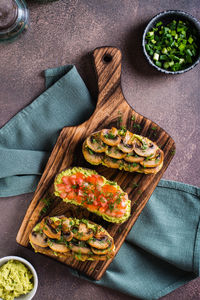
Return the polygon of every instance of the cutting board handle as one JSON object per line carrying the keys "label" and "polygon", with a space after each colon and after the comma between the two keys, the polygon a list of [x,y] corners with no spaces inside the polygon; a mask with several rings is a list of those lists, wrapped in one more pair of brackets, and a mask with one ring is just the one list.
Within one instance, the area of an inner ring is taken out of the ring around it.
{"label": "cutting board handle", "polygon": [[122,89],[121,88],[121,64],[122,56],[121,52],[118,48],[114,47],[99,47],[101,48],[97,48],[93,51],[94,65],[96,71],[98,84],[99,97],[98,98],[98,106],[100,105],[102,101],[104,102],[110,97],[111,93],[115,91],[118,88]]}

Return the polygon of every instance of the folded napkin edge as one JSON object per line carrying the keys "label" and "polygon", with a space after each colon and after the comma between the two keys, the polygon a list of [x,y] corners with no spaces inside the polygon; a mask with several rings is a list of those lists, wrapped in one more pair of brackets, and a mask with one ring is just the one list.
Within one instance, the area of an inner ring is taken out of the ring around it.
{"label": "folded napkin edge", "polygon": [[189,184],[181,182],[170,180],[165,179],[161,179],[158,184],[157,186],[167,188],[178,190],[184,192],[189,193],[198,197],[200,197],[200,188],[196,186]]}
{"label": "folded napkin edge", "polygon": [[[43,71],[43,73],[45,76],[46,77],[54,77],[54,79],[56,75],[57,76],[58,70],[58,69],[62,70],[63,74],[64,75],[60,75],[60,78],[64,76],[65,75],[67,74],[65,72],[67,71],[68,72],[72,70],[74,67],[76,70],[76,66],[72,64],[68,64],[70,65],[66,65],[61,67],[50,68]],[[55,73],[56,71],[56,74]]]}
{"label": "folded napkin edge", "polygon": [[156,300],[160,298],[161,297],[165,296],[173,291],[178,288],[182,286],[192,280],[196,278],[196,276],[192,276],[194,277],[191,279],[191,274],[193,273],[188,273],[190,274],[187,274],[179,279],[179,280],[168,286],[164,289],[155,294],[155,295],[152,299],[152,300]]}
{"label": "folded napkin edge", "polygon": [[[44,100],[48,101],[48,97],[45,99],[45,95],[52,89],[54,85],[58,84],[59,81],[64,78],[68,77],[70,72],[77,72],[75,65],[66,65],[67,68],[67,66],[72,67],[68,69],[70,70],[64,70],[68,73],[64,73],[57,81],[52,84],[39,95],[39,96],[32,100],[32,102],[28,104],[18,112],[12,116],[11,117],[0,129],[0,134],[1,136],[4,132],[8,132],[12,131],[13,127],[15,127],[19,120],[24,120],[30,112],[32,110],[43,104],[43,102]],[[53,68],[49,70],[56,70],[56,68]],[[44,71],[44,72],[48,71],[48,69]],[[41,99],[42,97],[43,99],[43,101],[42,102]],[[46,76],[50,77],[49,75]]]}
{"label": "folded napkin edge", "polygon": [[193,267],[194,271],[199,277],[200,273],[200,217],[199,220],[197,227],[195,243],[194,248]]}

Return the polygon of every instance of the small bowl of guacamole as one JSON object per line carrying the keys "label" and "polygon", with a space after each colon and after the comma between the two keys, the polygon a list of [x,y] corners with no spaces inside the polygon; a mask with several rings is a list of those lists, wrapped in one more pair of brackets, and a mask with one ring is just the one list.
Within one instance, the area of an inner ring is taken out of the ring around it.
{"label": "small bowl of guacamole", "polygon": [[36,292],[38,285],[38,279],[37,274],[33,266],[26,260],[20,257],[14,256],[8,256],[0,259],[0,299],[5,300],[31,300],[34,296]]}

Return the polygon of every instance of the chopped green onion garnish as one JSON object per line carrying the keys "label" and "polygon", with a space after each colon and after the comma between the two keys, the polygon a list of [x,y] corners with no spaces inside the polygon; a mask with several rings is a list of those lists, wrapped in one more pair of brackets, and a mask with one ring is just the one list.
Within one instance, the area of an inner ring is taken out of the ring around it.
{"label": "chopped green onion garnish", "polygon": [[158,61],[159,59],[159,54],[155,52],[153,56],[153,60],[154,60]]}
{"label": "chopped green onion garnish", "polygon": [[174,61],[170,61],[169,64],[170,68],[171,67],[174,65]]}
{"label": "chopped green onion garnish", "polygon": [[191,45],[193,41],[193,38],[190,36],[188,40],[188,41]]}
{"label": "chopped green onion garnish", "polygon": [[163,24],[161,20],[160,22],[157,23],[156,26],[157,27],[161,26]]}
{"label": "chopped green onion garnish", "polygon": [[152,31],[151,33],[149,30],[148,35],[148,37],[154,36],[154,32]]}
{"label": "chopped green onion garnish", "polygon": [[169,68],[169,62],[165,62],[163,66],[166,70],[167,69]]}
{"label": "chopped green onion garnish", "polygon": [[158,67],[162,67],[162,63],[158,61],[155,62],[155,63]]}
{"label": "chopped green onion garnish", "polygon": [[197,34],[195,29],[187,22],[179,20],[179,21],[174,20],[170,23],[165,25],[160,21],[147,33],[145,38],[147,42],[145,46],[146,50],[149,55],[153,60],[156,65],[162,68],[174,71],[176,71],[184,69],[191,65],[195,60],[199,53],[199,45],[197,39]]}
{"label": "chopped green onion garnish", "polygon": [[166,55],[160,55],[160,60],[167,60],[168,58],[168,56]]}

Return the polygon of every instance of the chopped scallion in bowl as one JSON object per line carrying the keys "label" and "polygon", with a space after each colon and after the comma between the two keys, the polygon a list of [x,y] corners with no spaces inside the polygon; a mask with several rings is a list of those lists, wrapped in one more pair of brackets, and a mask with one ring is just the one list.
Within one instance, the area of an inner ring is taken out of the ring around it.
{"label": "chopped scallion in bowl", "polygon": [[200,54],[200,24],[195,18],[181,11],[166,11],[153,18],[146,28],[143,37],[143,47],[145,55],[150,63],[159,70],[166,73],[177,74],[182,73],[191,69],[199,62]]}

